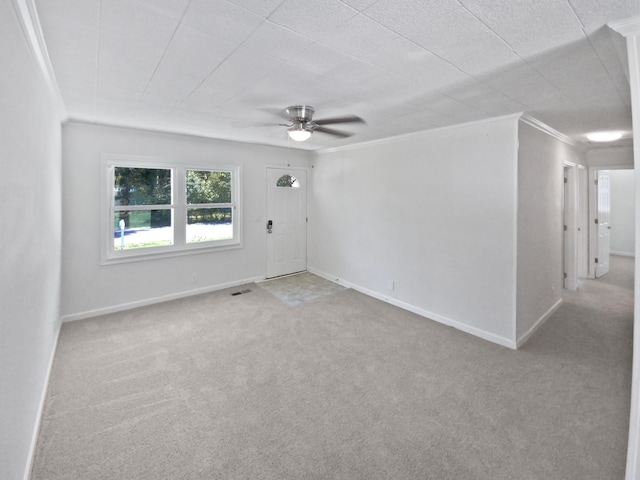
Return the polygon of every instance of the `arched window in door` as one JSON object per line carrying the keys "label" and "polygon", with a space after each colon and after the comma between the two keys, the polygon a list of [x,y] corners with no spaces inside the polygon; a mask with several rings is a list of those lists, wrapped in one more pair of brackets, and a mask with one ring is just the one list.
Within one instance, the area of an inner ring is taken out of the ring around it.
{"label": "arched window in door", "polygon": [[290,188],[300,188],[300,183],[297,178],[291,175],[286,174],[283,175],[277,180],[276,185],[277,187]]}

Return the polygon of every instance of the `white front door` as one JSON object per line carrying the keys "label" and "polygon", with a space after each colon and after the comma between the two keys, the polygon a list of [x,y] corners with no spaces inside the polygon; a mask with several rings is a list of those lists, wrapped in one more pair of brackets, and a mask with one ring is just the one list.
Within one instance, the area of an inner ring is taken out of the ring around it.
{"label": "white front door", "polygon": [[307,199],[306,170],[267,168],[267,221],[266,225],[267,245],[267,268],[266,277],[270,278],[307,270],[306,234],[307,232],[306,215]]}
{"label": "white front door", "polygon": [[610,244],[610,179],[608,171],[602,171],[598,173],[597,194],[597,216],[597,260],[595,272],[596,279],[609,272]]}

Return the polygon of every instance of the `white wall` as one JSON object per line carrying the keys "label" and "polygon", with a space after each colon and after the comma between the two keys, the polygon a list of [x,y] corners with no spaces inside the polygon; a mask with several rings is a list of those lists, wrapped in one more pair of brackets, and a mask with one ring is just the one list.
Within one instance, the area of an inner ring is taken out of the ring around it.
{"label": "white wall", "polygon": [[562,225],[564,162],[581,163],[582,158],[576,149],[544,132],[521,121],[519,131],[518,176],[517,318],[517,341],[524,339],[558,306],[562,296],[563,252]]}
{"label": "white wall", "polygon": [[23,479],[28,466],[31,448],[58,328],[60,274],[60,122],[55,99],[47,85],[24,35],[12,2],[0,2],[0,63],[4,72],[0,77],[0,145],[3,185],[0,196],[3,209],[0,233],[0,304],[2,308],[0,323],[0,478],[7,480]]}
{"label": "white wall", "polygon": [[611,240],[610,248],[612,254],[635,256],[635,193],[634,170],[610,170],[611,205],[610,222],[611,227],[610,242]]}
{"label": "white wall", "polygon": [[[517,117],[509,117],[414,134],[385,141],[319,154],[313,172],[309,209],[309,266],[311,270],[439,321],[502,344],[514,346],[515,332],[516,180]],[[394,280],[394,290],[388,289],[388,280]]]}
{"label": "white wall", "polygon": [[612,167],[626,167],[633,168],[634,164],[633,147],[612,147],[589,150],[586,154],[586,164],[590,167],[601,167],[605,168]]}
{"label": "white wall", "polygon": [[[640,311],[637,307],[640,303],[640,282],[636,281],[634,291],[634,336],[633,368],[632,381],[628,447],[625,480],[637,480],[640,476],[640,339]],[[640,138],[640,17],[635,17],[618,22],[610,27],[626,37],[628,54],[629,70],[629,80],[631,92],[633,125],[633,135],[636,139]],[[635,190],[636,216],[635,220],[636,230],[636,243],[640,241],[640,205],[640,186],[636,183]],[[640,157],[640,142],[635,141],[633,149],[633,157]],[[635,279],[640,278],[640,263],[636,262],[635,267]]]}
{"label": "white wall", "polygon": [[[266,239],[265,216],[266,166],[309,165],[309,153],[298,150],[243,144],[186,136],[76,123],[70,123],[63,128],[63,247],[62,251],[63,271],[62,312],[65,320],[77,319],[209,290],[256,279],[264,278],[266,261],[265,244]],[[101,170],[101,157],[103,153],[157,157],[188,164],[192,162],[209,162],[213,164],[240,165],[242,169],[242,182],[244,247],[238,249],[119,264],[101,265],[100,227],[102,222],[100,201],[103,190]],[[197,274],[197,284],[192,283],[192,272]]]}

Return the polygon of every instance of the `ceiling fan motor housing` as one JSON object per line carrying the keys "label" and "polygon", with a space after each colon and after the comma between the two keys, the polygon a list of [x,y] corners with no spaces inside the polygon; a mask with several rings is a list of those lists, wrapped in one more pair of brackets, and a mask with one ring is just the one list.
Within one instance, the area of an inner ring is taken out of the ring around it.
{"label": "ceiling fan motor housing", "polygon": [[292,122],[297,123],[295,122],[304,123],[309,122],[312,118],[315,111],[313,107],[305,105],[297,105],[293,106],[286,107],[286,112],[289,116]]}
{"label": "ceiling fan motor housing", "polygon": [[280,124],[288,128],[289,137],[297,141],[303,141],[307,139],[315,132],[320,132],[343,138],[350,137],[352,133],[342,131],[326,127],[330,124],[357,123],[366,123],[359,117],[354,115],[350,115],[339,117],[327,118],[314,121],[312,118],[315,111],[313,107],[306,105],[294,105],[286,108],[284,112],[287,116],[289,120],[289,124]]}

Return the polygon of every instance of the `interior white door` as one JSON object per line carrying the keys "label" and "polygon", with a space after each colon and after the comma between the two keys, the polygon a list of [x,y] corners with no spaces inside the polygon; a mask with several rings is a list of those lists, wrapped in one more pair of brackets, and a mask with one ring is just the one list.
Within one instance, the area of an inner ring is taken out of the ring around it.
{"label": "interior white door", "polygon": [[267,168],[267,222],[266,226],[267,242],[267,268],[266,277],[271,278],[307,270],[307,219],[306,215],[307,201],[306,170]]}
{"label": "interior white door", "polygon": [[597,193],[597,216],[597,259],[595,273],[596,278],[600,277],[609,272],[610,246],[610,204],[610,180],[609,173],[605,171],[598,172]]}

